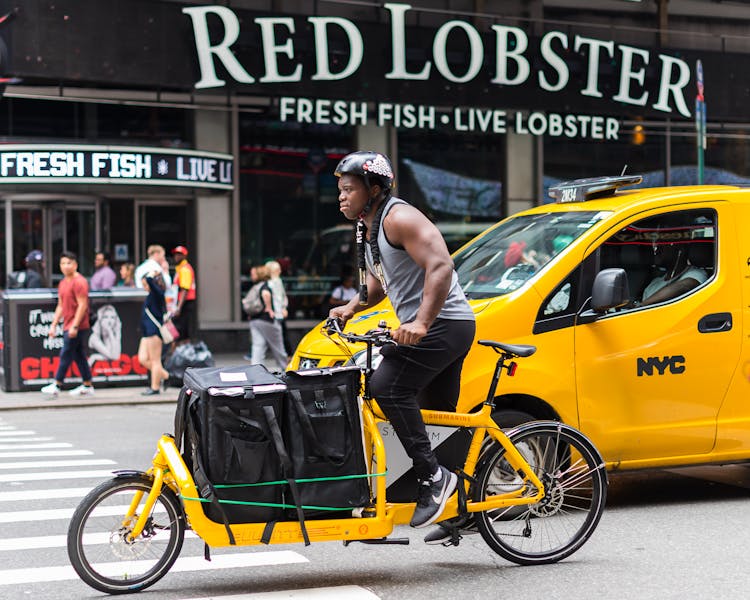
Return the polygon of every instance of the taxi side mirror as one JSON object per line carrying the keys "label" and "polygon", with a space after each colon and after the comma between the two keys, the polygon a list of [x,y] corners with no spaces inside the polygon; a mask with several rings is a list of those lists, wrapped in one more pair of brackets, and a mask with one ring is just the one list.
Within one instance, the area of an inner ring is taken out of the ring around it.
{"label": "taxi side mirror", "polygon": [[628,280],[625,270],[618,268],[610,268],[600,271],[596,276],[593,284],[591,297],[588,303],[589,308],[580,313],[578,323],[584,323],[591,322],[608,311],[628,305],[630,301],[630,294]]}

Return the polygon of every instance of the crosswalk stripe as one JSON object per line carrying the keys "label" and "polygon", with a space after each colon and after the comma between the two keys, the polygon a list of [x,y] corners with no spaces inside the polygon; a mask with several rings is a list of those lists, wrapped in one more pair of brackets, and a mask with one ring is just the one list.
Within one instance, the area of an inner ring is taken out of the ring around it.
{"label": "crosswalk stripe", "polygon": [[344,586],[299,589],[245,594],[225,596],[214,596],[199,598],[194,598],[191,600],[330,600],[340,599],[353,600],[378,600],[379,596],[359,586],[348,585]]}
{"label": "crosswalk stripe", "polygon": [[92,488],[90,487],[81,487],[79,488],[62,488],[35,490],[0,492],[0,502],[20,502],[32,500],[39,500],[84,497]]}
{"label": "crosswalk stripe", "polygon": [[15,426],[9,425],[0,425],[0,431],[6,431],[15,430],[16,428]]}
{"label": "crosswalk stripe", "polygon": [[[0,523],[11,523],[32,521],[33,522],[45,520],[70,519],[75,511],[75,507],[68,507],[66,508],[25,510],[23,511],[12,511],[0,512]],[[121,516],[125,515],[129,507],[129,505],[98,506],[93,514],[94,517]],[[153,511],[163,513],[164,509],[157,505]]]}
{"label": "crosswalk stripe", "polygon": [[90,459],[88,460],[47,461],[31,461],[0,463],[0,469],[19,469],[42,468],[71,467],[78,466],[94,466],[113,465],[117,463],[109,459]]}
{"label": "crosswalk stripe", "polygon": [[0,483],[5,482],[37,481],[48,480],[60,480],[90,478],[108,478],[112,477],[112,470],[92,470],[90,471],[61,471],[33,473],[5,474],[0,475]]}
{"label": "crosswalk stripe", "polygon": [[36,433],[35,431],[27,430],[16,430],[14,431],[0,431],[0,439],[3,439],[7,437],[14,437],[31,435],[35,435]]}
{"label": "crosswalk stripe", "polygon": [[[25,511],[13,511],[0,513],[0,523],[13,523],[33,521],[51,520],[60,519],[70,519],[75,509],[73,508],[65,508],[63,509],[33,510]],[[123,512],[120,509],[120,514]]]}
{"label": "crosswalk stripe", "polygon": [[[14,523],[21,522],[63,519],[67,520],[71,518],[76,508],[60,508],[58,509],[46,509],[0,512],[0,523]],[[125,505],[119,506],[113,505],[114,506],[97,507],[95,514],[96,517],[112,516],[123,516],[127,511],[129,507]]]}
{"label": "crosswalk stripe", "polygon": [[[15,444],[10,444],[0,443],[0,450],[16,450],[39,449],[51,449],[72,448],[74,444],[61,442],[53,442],[49,443],[39,443],[25,444],[21,443]],[[28,440],[12,440],[16,442],[24,442]],[[54,438],[45,438],[49,440]]]}
{"label": "crosswalk stripe", "polygon": [[[212,554],[212,561],[207,561],[201,556],[178,558],[169,572],[205,571],[217,569],[240,568],[310,562],[304,556],[292,551],[266,551],[260,552],[237,554]],[[72,580],[79,578],[71,566],[46,567],[40,567],[0,570],[0,586],[45,582]],[[122,572],[130,563],[108,563],[99,567],[110,572]],[[141,567],[145,565],[144,560]]]}
{"label": "crosswalk stripe", "polygon": [[35,450],[33,451],[16,451],[4,452],[0,451],[0,458],[23,458],[46,457],[79,456],[93,455],[93,451],[85,450]]}
{"label": "crosswalk stripe", "polygon": [[0,443],[7,444],[11,443],[16,444],[16,443],[37,442],[46,442],[54,440],[56,438],[49,436],[41,436],[39,437],[31,437],[33,438],[25,437],[14,438],[6,437],[0,437]]}
{"label": "crosswalk stripe", "polygon": [[[66,547],[67,543],[67,535],[57,535],[55,536],[45,536],[18,538],[0,539],[0,551],[19,551],[35,549],[46,549],[51,548]],[[108,533],[97,534],[102,536],[103,540],[96,543],[104,543],[109,537]]]}
{"label": "crosswalk stripe", "polygon": [[[52,535],[50,536],[43,536],[0,539],[0,551],[21,551],[35,549],[43,549],[67,547],[67,535]],[[92,534],[86,534],[83,542],[89,545],[96,544],[108,544],[111,535],[107,532]],[[191,531],[186,531],[185,534],[186,539],[199,539],[197,535]]]}

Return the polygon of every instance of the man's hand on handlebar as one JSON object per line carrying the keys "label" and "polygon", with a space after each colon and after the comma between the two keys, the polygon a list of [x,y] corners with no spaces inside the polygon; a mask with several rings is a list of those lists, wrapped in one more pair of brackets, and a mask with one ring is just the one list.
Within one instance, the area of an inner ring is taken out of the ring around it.
{"label": "man's hand on handlebar", "polygon": [[352,318],[355,313],[352,309],[348,308],[348,304],[343,306],[335,307],[329,311],[328,318],[338,320],[340,324],[342,330],[343,330],[347,322]]}
{"label": "man's hand on handlebar", "polygon": [[409,322],[399,326],[392,334],[393,340],[399,344],[406,345],[417,345],[427,333],[427,327],[416,322]]}

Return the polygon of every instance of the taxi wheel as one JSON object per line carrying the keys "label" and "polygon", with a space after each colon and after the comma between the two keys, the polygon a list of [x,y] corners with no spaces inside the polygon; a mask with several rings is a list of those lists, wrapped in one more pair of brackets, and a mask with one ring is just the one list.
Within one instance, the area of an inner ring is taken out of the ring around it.
{"label": "taxi wheel", "polygon": [[526,412],[513,409],[508,409],[498,408],[492,414],[493,420],[504,429],[508,429],[530,421],[538,420],[535,417]]}

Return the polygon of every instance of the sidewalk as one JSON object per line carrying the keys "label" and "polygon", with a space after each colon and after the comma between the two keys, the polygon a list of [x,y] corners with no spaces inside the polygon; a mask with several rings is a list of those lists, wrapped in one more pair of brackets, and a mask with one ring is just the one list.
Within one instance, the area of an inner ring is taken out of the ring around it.
{"label": "sidewalk", "polygon": [[[104,387],[96,388],[94,396],[74,397],[63,391],[55,398],[48,397],[37,391],[23,392],[5,392],[0,389],[0,411],[9,410],[45,408],[62,408],[66,407],[132,404],[175,403],[180,390],[176,387],[171,387],[157,396],[141,396],[145,386],[130,386],[128,387]],[[217,367],[221,367],[237,365],[248,365],[249,363],[243,359],[241,353],[235,354],[218,354],[213,356]],[[269,361],[268,367],[271,371],[276,369],[275,363]]]}

